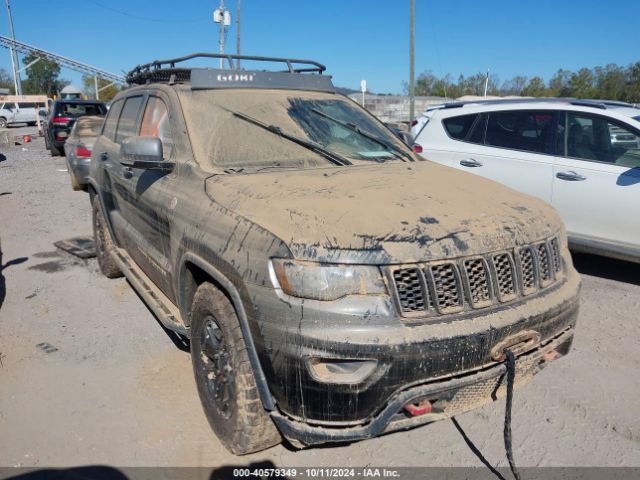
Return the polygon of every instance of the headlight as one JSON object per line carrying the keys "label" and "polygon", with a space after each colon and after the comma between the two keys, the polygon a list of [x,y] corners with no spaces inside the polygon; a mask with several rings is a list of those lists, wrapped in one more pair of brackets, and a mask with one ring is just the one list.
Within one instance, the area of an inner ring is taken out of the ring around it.
{"label": "headlight", "polygon": [[326,264],[296,261],[285,259],[272,259],[273,270],[279,286],[283,292],[289,295],[302,298],[330,301],[350,295],[386,294],[386,288],[379,269],[374,266]]}

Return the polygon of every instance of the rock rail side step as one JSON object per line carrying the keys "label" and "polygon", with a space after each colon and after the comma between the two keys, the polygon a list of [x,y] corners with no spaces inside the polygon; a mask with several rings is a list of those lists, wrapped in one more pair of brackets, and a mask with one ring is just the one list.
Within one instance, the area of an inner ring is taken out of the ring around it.
{"label": "rock rail side step", "polygon": [[190,337],[190,331],[180,320],[179,310],[169,299],[146,275],[124,250],[116,247],[113,256],[118,266],[134,288],[153,312],[161,323],[167,328],[187,337]]}

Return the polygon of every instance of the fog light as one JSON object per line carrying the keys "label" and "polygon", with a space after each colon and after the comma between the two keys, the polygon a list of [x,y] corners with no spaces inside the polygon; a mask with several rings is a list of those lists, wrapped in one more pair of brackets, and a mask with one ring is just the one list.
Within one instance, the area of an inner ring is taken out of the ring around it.
{"label": "fog light", "polygon": [[378,362],[373,360],[338,359],[316,358],[310,358],[307,362],[308,368],[312,376],[316,381],[324,383],[350,384],[362,382],[375,371]]}

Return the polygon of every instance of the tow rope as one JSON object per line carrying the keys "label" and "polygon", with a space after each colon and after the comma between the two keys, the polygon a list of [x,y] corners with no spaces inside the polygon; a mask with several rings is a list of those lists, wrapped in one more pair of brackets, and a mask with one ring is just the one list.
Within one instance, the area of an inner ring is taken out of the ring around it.
{"label": "tow rope", "polygon": [[505,363],[507,371],[507,388],[505,412],[504,431],[504,441],[507,458],[510,466],[511,471],[516,480],[521,480],[520,474],[516,467],[513,456],[512,445],[511,419],[513,394],[513,390],[515,379],[515,357],[511,350],[505,349],[504,353],[506,357]]}

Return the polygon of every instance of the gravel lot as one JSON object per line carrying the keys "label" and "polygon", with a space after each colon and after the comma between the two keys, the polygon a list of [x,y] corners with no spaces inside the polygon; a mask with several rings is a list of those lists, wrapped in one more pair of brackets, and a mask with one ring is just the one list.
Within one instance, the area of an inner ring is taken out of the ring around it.
{"label": "gravel lot", "polygon": [[[482,466],[451,420],[355,444],[295,451],[281,445],[248,457],[234,457],[223,448],[209,429],[197,396],[188,351],[174,343],[124,279],[110,280],[100,276],[94,259],[84,263],[56,251],[54,241],[92,233],[88,195],[71,190],[63,156],[51,158],[38,137],[33,142],[0,152],[0,231],[3,253],[0,285],[0,466],[65,466],[98,464],[116,466],[219,466],[267,461],[279,466]],[[581,254],[574,259],[583,277],[582,310],[572,353],[543,371],[534,382],[515,393],[513,415],[514,457],[520,466],[640,466],[640,266]],[[462,430],[492,465],[507,466],[502,439],[504,400],[456,418]],[[11,128],[11,134],[34,133],[34,128]]]}

